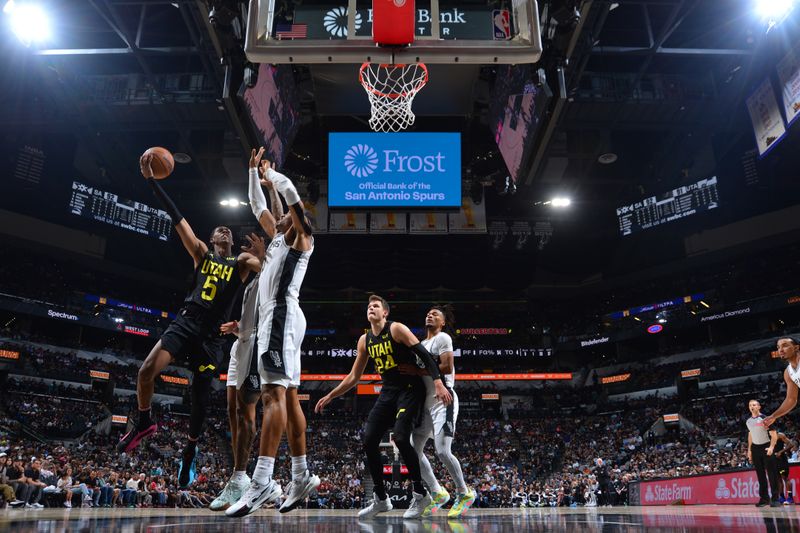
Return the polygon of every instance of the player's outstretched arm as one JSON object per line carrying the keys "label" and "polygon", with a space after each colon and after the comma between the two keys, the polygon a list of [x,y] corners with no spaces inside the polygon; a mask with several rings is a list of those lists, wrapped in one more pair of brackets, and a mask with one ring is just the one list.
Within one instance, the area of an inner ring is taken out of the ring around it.
{"label": "player's outstretched arm", "polygon": [[289,208],[289,212],[292,218],[294,228],[298,233],[298,238],[307,240],[311,235],[313,231],[307,221],[304,213],[303,204],[295,187],[291,180],[286,176],[273,169],[270,164],[267,164],[266,178],[273,182],[277,190],[285,199]]}
{"label": "player's outstretched arm", "polygon": [[193,258],[195,267],[201,262],[208,250],[207,245],[196,237],[191,227],[176,207],[174,203],[161,186],[159,182],[153,178],[153,172],[151,167],[152,161],[152,155],[143,155],[140,159],[140,169],[142,174],[147,180],[153,190],[154,194],[171,218],[178,234],[183,244],[187,251]]}
{"label": "player's outstretched arm", "polygon": [[274,183],[267,179],[270,162],[265,160],[261,162],[259,169],[260,181],[262,186],[268,189],[271,213],[276,220],[280,220],[284,215],[284,210],[283,203],[274,185]]}
{"label": "player's outstretched arm", "polygon": [[276,220],[272,213],[268,208],[267,201],[260,184],[259,168],[264,152],[264,148],[262,147],[257,151],[252,149],[249,164],[248,194],[251,210],[262,228],[271,239],[276,235]]}
{"label": "player's outstretched arm", "polygon": [[411,350],[424,364],[433,380],[436,391],[436,397],[440,399],[446,406],[452,403],[452,396],[447,390],[442,381],[439,369],[432,355],[413,334],[408,327],[401,323],[397,322],[392,322],[390,331],[392,336],[396,341],[408,346]]}
{"label": "player's outstretched arm", "polygon": [[314,412],[321,413],[332,400],[344,394],[356,386],[363,374],[368,360],[366,349],[366,336],[362,335],[359,339],[357,347],[357,357],[350,372],[340,384],[317,402]]}
{"label": "player's outstretched arm", "polygon": [[257,273],[261,271],[265,255],[266,244],[263,238],[254,233],[245,236],[247,243],[241,246],[242,253],[238,256],[239,270],[243,282],[251,272]]}
{"label": "player's outstretched arm", "polygon": [[789,413],[796,407],[798,399],[798,387],[790,378],[788,374],[788,369],[785,369],[784,374],[784,379],[786,383],[786,396],[783,402],[775,412],[764,420],[764,425],[769,426],[779,418]]}

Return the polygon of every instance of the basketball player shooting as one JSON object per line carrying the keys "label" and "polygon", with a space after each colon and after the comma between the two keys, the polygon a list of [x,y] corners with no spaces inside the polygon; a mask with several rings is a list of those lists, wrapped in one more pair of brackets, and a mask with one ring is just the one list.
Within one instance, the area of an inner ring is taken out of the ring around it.
{"label": "basketball player shooting", "polygon": [[374,485],[374,500],[369,506],[359,512],[359,519],[367,520],[382,512],[390,511],[393,507],[385,488],[380,450],[380,442],[386,431],[392,429],[395,443],[408,470],[413,484],[413,501],[404,514],[404,518],[419,518],[424,510],[432,501],[422,482],[419,459],[411,441],[411,435],[415,421],[425,401],[426,388],[417,368],[417,357],[423,363],[433,381],[436,398],[446,405],[452,403],[452,397],[444,385],[439,369],[432,355],[404,324],[387,320],[389,309],[388,301],[374,294],[369,300],[367,311],[370,330],[358,339],[357,356],[349,375],[329,393],[318,401],[314,411],[320,413],[334,399],[346,393],[356,385],[362,376],[369,358],[373,359],[376,371],[381,375],[383,384],[380,394],[367,419],[364,437],[364,447],[370,472]]}
{"label": "basketball player shooting", "polygon": [[764,425],[768,427],[772,424],[779,418],[786,415],[796,407],[798,399],[798,392],[800,388],[800,341],[792,337],[787,337],[777,340],[777,350],[780,358],[788,363],[784,373],[784,380],[786,384],[786,396],[783,402],[774,413],[764,419]]}
{"label": "basketball player shooting", "polygon": [[194,283],[178,315],[155,345],[139,369],[137,383],[138,417],[134,428],[123,436],[116,449],[121,452],[130,452],[144,439],[158,430],[151,413],[151,405],[155,379],[165,367],[174,362],[186,363],[193,374],[191,389],[191,409],[188,439],[184,447],[178,479],[180,487],[187,487],[194,480],[198,441],[201,434],[213,378],[222,361],[224,338],[219,335],[220,326],[227,316],[238,289],[251,273],[261,271],[261,259],[252,253],[252,246],[242,246],[243,252],[237,256],[232,255],[232,231],[224,226],[216,227],[210,237],[211,248],[197,237],[187,221],[161,186],[154,178],[151,155],[144,155],[140,160],[140,171],[152,188],[155,195],[170,216],[183,245],[194,261]]}

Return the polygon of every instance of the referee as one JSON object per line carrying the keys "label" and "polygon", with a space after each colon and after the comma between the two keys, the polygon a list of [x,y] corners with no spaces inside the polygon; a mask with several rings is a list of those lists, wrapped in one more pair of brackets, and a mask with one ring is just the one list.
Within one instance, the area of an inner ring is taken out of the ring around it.
{"label": "referee", "polygon": [[[778,497],[780,493],[780,485],[774,453],[774,449],[778,439],[777,431],[773,428],[767,428],[764,424],[765,416],[761,414],[761,405],[756,399],[749,400],[748,406],[752,416],[747,420],[748,436],[748,459],[755,468],[759,484],[759,492],[760,498],[756,506],[761,507],[768,505],[775,507],[781,507]],[[767,479],[771,488],[772,498],[770,500],[767,484]]]}

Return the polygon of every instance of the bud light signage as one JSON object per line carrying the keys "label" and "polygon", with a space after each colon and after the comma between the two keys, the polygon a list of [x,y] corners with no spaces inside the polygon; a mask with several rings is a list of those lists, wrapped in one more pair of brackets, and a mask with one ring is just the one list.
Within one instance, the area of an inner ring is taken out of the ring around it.
{"label": "bud light signage", "polygon": [[458,209],[461,205],[461,152],[460,133],[329,133],[329,207],[351,209],[357,208]]}

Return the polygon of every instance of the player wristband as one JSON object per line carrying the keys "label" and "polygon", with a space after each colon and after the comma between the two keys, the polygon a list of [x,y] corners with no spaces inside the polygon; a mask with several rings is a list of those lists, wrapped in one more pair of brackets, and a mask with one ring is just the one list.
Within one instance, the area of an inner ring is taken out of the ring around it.
{"label": "player wristband", "polygon": [[152,178],[148,178],[147,180],[150,184],[156,197],[169,215],[174,225],[178,225],[183,218],[182,215],[172,200],[163,189],[158,181]]}

